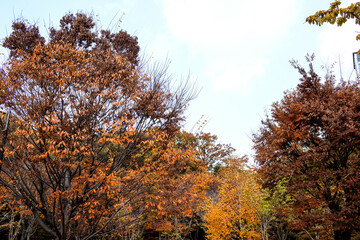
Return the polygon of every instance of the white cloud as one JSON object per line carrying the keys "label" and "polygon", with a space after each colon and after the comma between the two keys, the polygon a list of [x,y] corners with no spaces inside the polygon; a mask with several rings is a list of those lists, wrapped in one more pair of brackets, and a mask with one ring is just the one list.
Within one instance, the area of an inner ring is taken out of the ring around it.
{"label": "white cloud", "polygon": [[264,67],[266,55],[274,48],[279,46],[278,42],[284,38],[288,32],[292,23],[297,19],[297,0],[255,0],[249,1],[241,0],[163,0],[164,14],[171,35],[170,39],[179,44],[186,44],[190,55],[198,54],[204,61],[202,72],[207,76],[200,76],[199,78],[205,77],[211,81],[214,89],[223,91],[244,89],[255,77],[264,73]]}
{"label": "white cloud", "polygon": [[213,0],[164,0],[164,13],[169,28],[177,38],[186,42],[206,47],[212,46],[213,47],[238,46],[245,43],[250,43],[254,40],[268,41],[282,36],[290,25],[292,20],[295,16],[295,0],[275,0],[271,1],[265,0],[254,0],[250,1],[228,0],[221,1]]}
{"label": "white cloud", "polygon": [[214,69],[215,75],[213,79],[214,89],[221,91],[225,90],[230,91],[237,90],[245,88],[248,83],[254,78],[262,75],[265,71],[264,66],[268,61],[267,59],[260,59],[256,61],[251,61],[244,64],[238,64],[240,65],[233,64],[225,65],[225,63],[218,63],[214,62],[212,68]]}

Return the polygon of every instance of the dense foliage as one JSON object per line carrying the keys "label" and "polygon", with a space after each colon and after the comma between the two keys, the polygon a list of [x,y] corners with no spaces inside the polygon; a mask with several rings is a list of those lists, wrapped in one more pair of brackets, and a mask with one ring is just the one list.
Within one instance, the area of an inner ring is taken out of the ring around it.
{"label": "dense foliage", "polygon": [[[7,209],[18,214],[28,226],[34,226],[33,222],[50,236],[57,239],[88,239],[98,236],[118,236],[126,234],[139,235],[143,227],[151,221],[169,216],[190,216],[203,188],[198,178],[203,175],[203,164],[195,158],[191,148],[179,149],[172,140],[180,128],[185,108],[192,95],[185,86],[173,91],[169,88],[169,80],[164,72],[154,70],[147,75],[139,66],[137,39],[122,31],[114,34],[104,30],[96,32],[92,18],[83,14],[68,14],[61,19],[59,29],[51,28],[48,41],[40,35],[38,28],[23,21],[14,22],[13,31],[2,44],[10,50],[9,60],[1,67],[1,84],[0,103],[13,116],[10,122],[13,127],[9,133],[1,165],[0,182],[4,193],[2,197]],[[184,202],[178,210],[170,207],[180,202]],[[145,219],[150,219],[146,224],[140,221]],[[171,192],[172,196],[162,194]]]}
{"label": "dense foliage", "polygon": [[[61,19],[59,28],[49,28],[49,36],[41,36],[38,27],[21,19],[14,22],[11,33],[1,44],[9,50],[8,60],[0,67],[0,140],[0,239],[23,239],[202,239],[263,239],[328,239],[343,240],[358,239],[360,230],[360,162],[359,158],[360,132],[360,80],[338,82],[331,71],[322,80],[313,69],[313,56],[307,56],[309,67],[308,71],[295,61],[290,62],[301,75],[300,82],[295,89],[285,92],[283,99],[273,104],[260,129],[253,135],[256,169],[248,166],[248,156],[238,157],[231,145],[218,143],[216,135],[202,132],[202,126],[193,133],[180,129],[185,121],[184,112],[195,94],[190,85],[182,84],[176,89],[166,67],[140,60],[137,38],[122,30],[114,33],[108,30],[98,29],[90,15],[69,13]],[[328,10],[320,11],[307,18],[307,22],[320,25],[326,22],[341,25],[353,17],[359,25],[360,4],[356,3],[340,9],[341,1],[334,1]]]}
{"label": "dense foliage", "polygon": [[360,181],[359,171],[360,166],[359,151],[360,137],[358,129],[360,128],[360,86],[358,81],[336,83],[334,76],[329,74],[322,83],[320,77],[314,72],[310,56],[309,72],[293,61],[294,66],[302,76],[300,83],[295,90],[287,92],[282,100],[273,104],[271,110],[271,115],[264,120],[261,130],[255,137],[256,160],[259,164],[259,172],[265,181],[264,186],[271,188],[284,178],[287,182],[286,194],[292,197],[288,211],[289,221],[298,229],[312,229],[312,231],[333,232],[335,239],[350,239],[352,231],[358,230],[359,223]]}

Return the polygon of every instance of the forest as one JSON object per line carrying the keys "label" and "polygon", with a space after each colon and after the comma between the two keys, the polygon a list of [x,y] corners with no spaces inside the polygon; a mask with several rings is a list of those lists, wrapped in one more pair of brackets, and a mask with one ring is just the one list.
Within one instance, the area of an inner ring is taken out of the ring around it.
{"label": "forest", "polygon": [[[50,27],[47,36],[42,36],[38,27],[21,18],[13,22],[12,31],[1,44],[10,52],[0,69],[0,141],[0,239],[16,240],[43,239],[69,240],[112,239],[133,240],[137,239],[246,240],[326,239],[343,240],[360,239],[360,160],[359,156],[360,134],[360,79],[349,80],[337,79],[331,69],[323,78],[314,71],[314,55],[305,55],[308,66],[303,67],[295,60],[290,61],[291,65],[300,75],[296,88],[284,92],[283,98],[272,104],[260,127],[252,136],[255,164],[250,164],[250,156],[238,156],[232,145],[220,143],[216,135],[206,132],[202,121],[191,131],[185,131],[183,127],[186,120],[185,110],[199,92],[187,81],[175,85],[167,64],[153,64],[141,56],[138,39],[124,30],[113,32],[103,29],[98,29],[92,15],[78,12],[63,15],[58,28]],[[341,8],[341,1],[334,1],[328,10],[322,10],[307,18],[306,22],[320,26],[326,23],[342,26],[347,20],[355,19],[356,24],[360,25],[360,2]]]}

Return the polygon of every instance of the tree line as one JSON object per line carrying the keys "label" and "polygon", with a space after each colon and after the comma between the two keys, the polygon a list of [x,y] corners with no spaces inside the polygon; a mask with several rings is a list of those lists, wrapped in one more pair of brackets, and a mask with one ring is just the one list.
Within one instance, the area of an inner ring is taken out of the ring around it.
{"label": "tree line", "polygon": [[[307,55],[308,70],[293,60],[291,64],[301,74],[300,82],[295,89],[285,92],[282,100],[273,103],[259,130],[253,136],[256,168],[249,167],[247,156],[238,157],[231,145],[219,143],[215,135],[203,132],[201,128],[192,133],[181,130],[185,120],[184,111],[197,93],[189,84],[174,85],[165,65],[152,65],[140,58],[137,38],[122,30],[114,32],[97,28],[91,15],[68,13],[61,19],[59,28],[50,28],[47,38],[41,35],[38,27],[22,19],[13,22],[11,34],[1,44],[9,50],[9,56],[0,71],[1,130],[0,181],[0,238],[5,239],[198,239],[285,239],[324,239],[347,240],[360,238],[360,163],[358,154],[360,141],[360,81],[338,81],[331,70],[323,79],[313,69],[314,55]],[[360,2],[340,9],[341,1],[334,1],[328,10],[320,11],[306,19],[308,23],[321,25],[326,22],[341,25],[353,17],[359,25]]]}

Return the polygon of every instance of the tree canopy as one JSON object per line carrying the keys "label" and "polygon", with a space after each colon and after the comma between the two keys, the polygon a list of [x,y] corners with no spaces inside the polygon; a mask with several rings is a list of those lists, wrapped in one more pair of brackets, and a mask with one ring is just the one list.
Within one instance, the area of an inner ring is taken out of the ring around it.
{"label": "tree canopy", "polygon": [[[193,96],[187,85],[172,90],[166,70],[159,68],[148,73],[141,67],[137,39],[122,31],[115,33],[105,30],[97,30],[91,16],[79,13],[65,15],[61,20],[59,29],[51,28],[47,38],[40,35],[38,27],[23,20],[15,21],[12,26],[13,30],[2,45],[10,50],[8,61],[1,67],[0,105],[13,115],[11,122],[12,128],[8,136],[4,157],[1,163],[0,182],[5,193],[3,197],[8,206],[29,222],[30,218],[52,238],[61,239],[89,239],[97,236],[110,237],[125,233],[136,234],[144,230],[136,230],[135,226],[143,226],[140,220],[152,215],[158,219],[166,213],[177,217],[180,212],[162,211],[165,199],[169,207],[179,201],[189,202],[186,209],[180,208],[184,217],[191,215],[196,197],[190,197],[195,185],[200,183],[187,166],[198,165],[198,175],[202,171],[190,148],[178,149],[172,140],[181,127],[184,110]],[[173,197],[162,198],[160,193],[174,188]],[[156,201],[149,197],[157,194]],[[198,186],[195,192],[200,192],[202,188]],[[184,199],[182,194],[189,197]]]}
{"label": "tree canopy", "polygon": [[287,181],[286,192],[292,199],[289,210],[288,215],[294,227],[309,229],[319,227],[325,232],[333,231],[334,239],[350,239],[352,231],[357,230],[360,222],[359,201],[360,177],[358,172],[360,165],[359,151],[360,137],[359,133],[360,123],[360,86],[358,81],[353,81],[336,83],[334,75],[328,74],[324,81],[315,73],[312,64],[313,57],[308,55],[309,67],[308,72],[296,62],[291,62],[302,76],[296,89],[286,92],[282,100],[273,104],[269,115],[262,123],[262,127],[254,137],[256,160],[259,165],[259,172],[265,181],[264,186],[271,188],[284,179]]}

